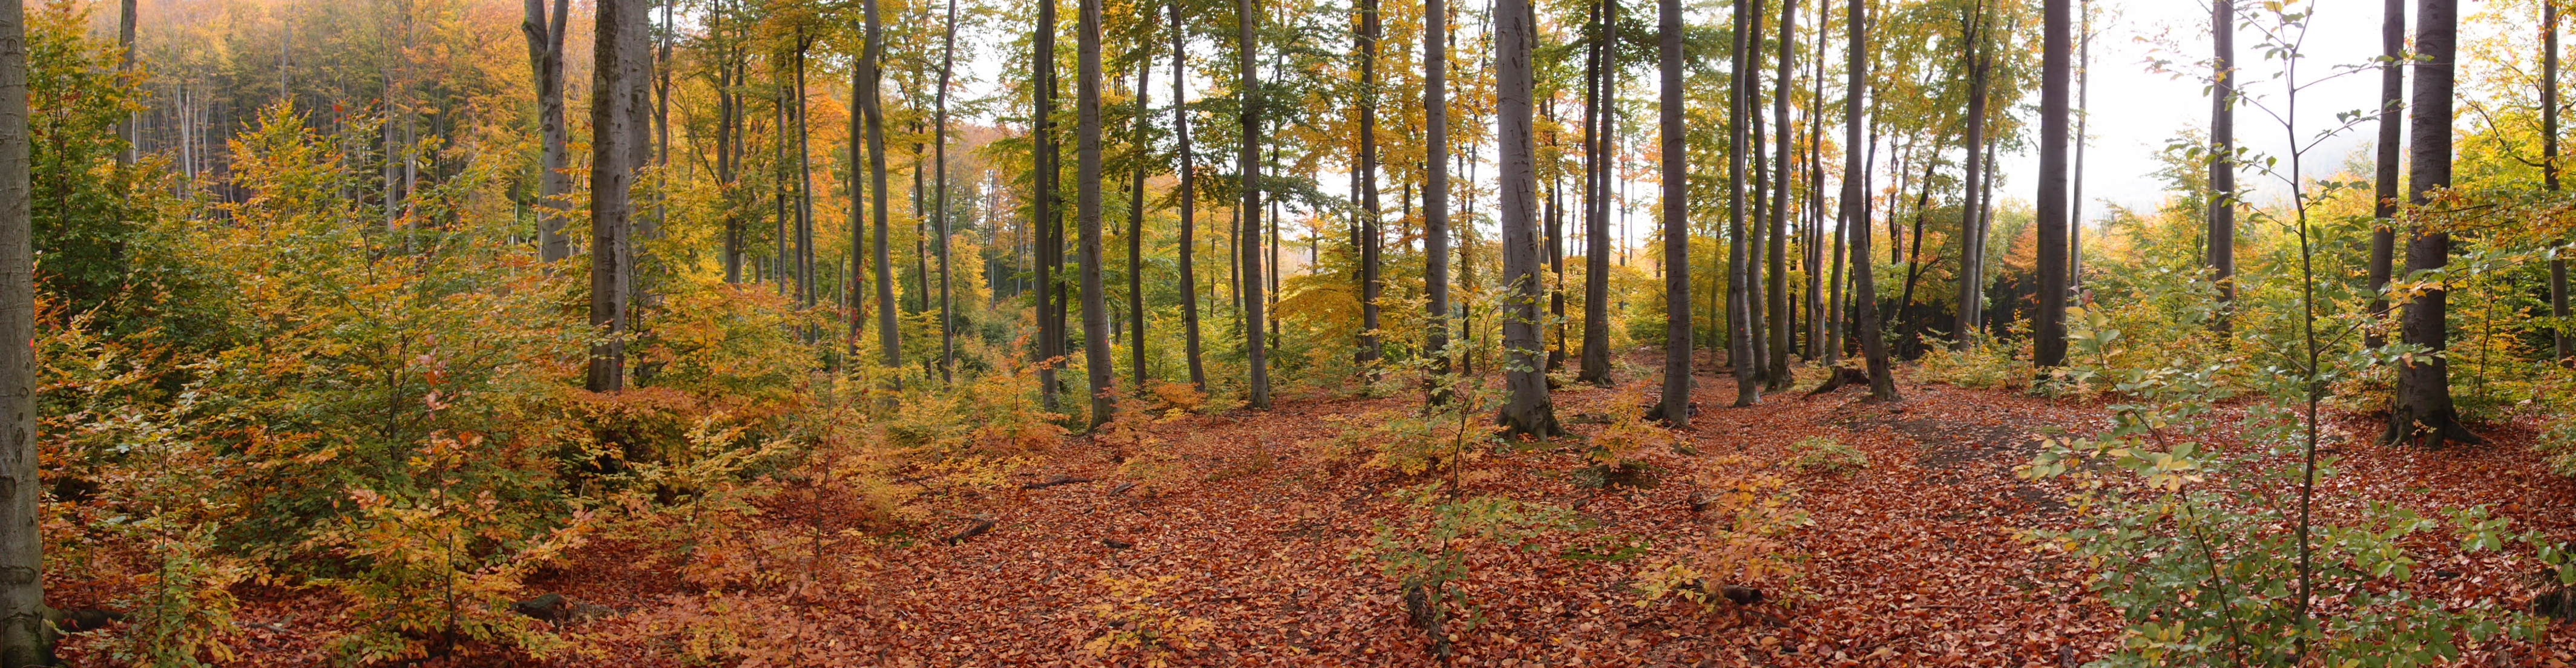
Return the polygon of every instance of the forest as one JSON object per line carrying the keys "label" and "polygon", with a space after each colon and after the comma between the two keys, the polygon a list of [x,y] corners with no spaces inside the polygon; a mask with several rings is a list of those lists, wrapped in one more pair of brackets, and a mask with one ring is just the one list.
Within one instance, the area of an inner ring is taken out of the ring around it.
{"label": "forest", "polygon": [[31,666],[2265,666],[2269,667],[2576,666],[2576,324],[2568,292],[2576,203],[2563,186],[2560,0],[0,0],[0,495],[0,668]]}

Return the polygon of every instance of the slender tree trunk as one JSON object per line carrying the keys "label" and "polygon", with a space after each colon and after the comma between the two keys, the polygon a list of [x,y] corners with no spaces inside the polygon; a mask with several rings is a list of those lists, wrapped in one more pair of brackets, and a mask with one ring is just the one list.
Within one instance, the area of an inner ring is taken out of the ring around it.
{"label": "slender tree trunk", "polygon": [[[2448,384],[2447,361],[2447,286],[2437,281],[2423,288],[2403,309],[2402,342],[2422,347],[2423,352],[2400,364],[2393,408],[2385,441],[2415,443],[2438,447],[2445,441],[2484,442],[2460,423]],[[2419,0],[2414,45],[2420,57],[2413,89],[2413,112],[2410,125],[2409,184],[2411,202],[2418,205],[2429,204],[2434,192],[2452,185],[2452,128],[2457,15],[2456,0]],[[2425,228],[2419,223],[2409,239],[2406,266],[2407,273],[2437,270],[2448,265],[2450,234]]]}
{"label": "slender tree trunk", "polygon": [[[2378,136],[2375,149],[2374,210],[2375,223],[2367,269],[2372,298],[2370,309],[2376,320],[2385,320],[2390,307],[2385,294],[2394,270],[2395,228],[2401,194],[2400,189],[2404,155],[2403,135],[2405,116],[2406,0],[2385,0],[2383,12],[2380,116],[2377,125]],[[2365,347],[2376,349],[2386,344],[2383,329],[2375,323],[2365,329]]]}
{"label": "slender tree trunk", "polygon": [[2035,315],[2035,364],[2041,368],[2063,366],[2066,348],[2064,314],[2068,288],[2066,271],[2068,127],[2072,50],[2072,0],[2045,0],[2040,143],[2040,177],[2037,195],[2037,266],[2039,277],[2038,311]]}
{"label": "slender tree trunk", "polygon": [[1748,22],[1744,25],[1740,115],[1749,128],[1743,140],[1730,146],[1730,150],[1744,155],[1750,170],[1743,180],[1743,191],[1736,197],[1744,199],[1746,258],[1743,273],[1748,356],[1739,364],[1749,364],[1753,370],[1753,378],[1767,388],[1773,384],[1769,371],[1769,347],[1767,308],[1769,284],[1765,273],[1769,243],[1766,202],[1769,180],[1765,120],[1762,113],[1764,92],[1760,78],[1764,53],[1762,39],[1767,10],[1766,0],[1749,0]]}
{"label": "slender tree trunk", "polygon": [[1378,95],[1377,52],[1383,34],[1378,0],[1361,0],[1360,35],[1361,91],[1359,115],[1360,131],[1359,179],[1360,217],[1355,232],[1359,235],[1362,329],[1357,353],[1360,363],[1375,362],[1381,355],[1379,300],[1382,292],[1380,247],[1383,242],[1377,173],[1379,159],[1376,135]]}
{"label": "slender tree trunk", "polygon": [[1055,210],[1056,180],[1060,171],[1052,125],[1054,111],[1056,0],[1039,0],[1038,23],[1033,40],[1035,64],[1032,127],[1032,148],[1034,165],[1032,219],[1035,296],[1034,313],[1039,329],[1037,345],[1042,360],[1038,372],[1043,403],[1050,411],[1059,407],[1057,370],[1064,356],[1057,277],[1060,227]]}
{"label": "slender tree trunk", "polygon": [[1261,330],[1265,322],[1261,256],[1261,127],[1262,95],[1259,89],[1256,36],[1261,17],[1256,0],[1237,0],[1239,80],[1241,91],[1240,118],[1242,142],[1239,148],[1239,168],[1242,180],[1242,227],[1238,235],[1238,244],[1243,250],[1241,265],[1246,348],[1250,379],[1248,404],[1251,409],[1266,410],[1271,406],[1266,341]]}
{"label": "slender tree trunk", "polygon": [[1796,11],[1800,0],[1783,0],[1778,31],[1778,57],[1775,66],[1776,89],[1772,100],[1776,151],[1773,169],[1768,260],[1769,363],[1768,376],[1772,391],[1787,390],[1793,383],[1789,362],[1793,340],[1789,278],[1786,251],[1792,178],[1791,153],[1795,137],[1789,117],[1789,99],[1792,93],[1795,44]]}
{"label": "slender tree trunk", "polygon": [[[541,149],[538,180],[540,201],[537,207],[540,258],[547,263],[570,256],[569,242],[562,233],[569,213],[564,196],[571,191],[568,152],[569,133],[563,96],[563,45],[571,0],[554,0],[551,11],[547,10],[547,0],[526,0],[526,15],[521,28],[527,40],[538,100]],[[126,0],[129,27],[133,0]]]}
{"label": "slender tree trunk", "polygon": [[[865,125],[871,200],[870,204],[874,227],[875,288],[881,356],[880,365],[889,369],[899,369],[903,366],[895,300],[894,273],[889,248],[888,171],[885,155],[884,116],[881,89],[884,34],[876,0],[862,0],[867,41],[859,63],[860,85],[854,93],[863,101],[862,112]],[[891,378],[890,383],[900,388],[900,375]]]}
{"label": "slender tree trunk", "polygon": [[934,217],[936,230],[940,280],[939,284],[941,344],[940,373],[943,382],[953,382],[955,345],[950,248],[949,188],[948,184],[950,165],[946,159],[948,129],[947,104],[954,64],[956,24],[956,0],[948,0],[943,28],[942,62],[936,95],[935,148],[937,202]]}
{"label": "slender tree trunk", "polygon": [[1735,407],[1751,406],[1760,403],[1762,388],[1759,377],[1760,362],[1755,359],[1751,277],[1755,271],[1748,256],[1751,240],[1746,227],[1745,195],[1750,140],[1747,123],[1752,117],[1749,95],[1752,72],[1750,55],[1756,48],[1752,2],[1739,2],[1736,6],[1730,97],[1730,127],[1728,185],[1729,192],[1728,213],[1727,311],[1729,358],[1738,389]]}
{"label": "slender tree trunk", "polygon": [[[1615,107],[1615,96],[1609,95],[1611,68],[1607,67],[1616,53],[1616,28],[1605,20],[1615,2],[1611,0],[1597,0],[1594,4],[1594,42],[1589,53],[1586,110],[1586,149],[1584,203],[1585,267],[1583,344],[1578,381],[1604,386],[1611,384],[1608,318],[1608,294],[1610,243],[1608,224],[1608,131],[1609,107]],[[1683,297],[1687,303],[1687,284]]]}
{"label": "slender tree trunk", "polygon": [[1972,66],[1970,99],[1967,114],[1966,161],[1962,183],[1964,192],[1960,218],[1962,243],[1956,296],[1957,310],[1952,337],[1952,349],[1964,351],[1970,349],[1975,341],[1984,294],[1983,272],[1986,242],[1979,219],[1981,187],[1980,176],[1989,166],[1983,161],[1991,59],[1985,55],[1983,3],[1977,3],[1978,16],[1971,20],[1966,59]]}
{"label": "slender tree trunk", "polygon": [[[2560,31],[2558,5],[2554,2],[2542,2],[2543,47],[2540,103],[2542,108],[2542,170],[2546,190],[2553,194],[2561,191],[2561,177],[2559,165],[2560,95],[2558,88]],[[2570,316],[2566,259],[2552,256],[2550,281],[2552,314],[2559,322],[2552,329],[2556,355],[2562,364],[2576,357],[2576,337],[2570,337],[2566,320]]]}
{"label": "slender tree trunk", "polygon": [[1509,395],[1501,413],[1501,422],[1511,433],[1546,438],[1564,433],[1555,418],[1545,372],[1539,302],[1542,297],[1540,240],[1535,218],[1535,148],[1532,134],[1533,86],[1531,59],[1537,37],[1533,10],[1528,0],[1498,0],[1495,7],[1498,134],[1500,169],[1500,211],[1504,262],[1503,335],[1507,356],[1505,371]]}
{"label": "slender tree trunk", "polygon": [[[2076,90],[2074,146],[2069,222],[2069,274],[2070,290],[2079,300],[2083,290],[2083,249],[2085,170],[2087,149],[2089,145],[2089,94],[2090,44],[2094,36],[2090,0],[2078,0],[2080,29],[2076,66]],[[1981,327],[1985,321],[1981,312],[1978,323]],[[1982,290],[1983,266],[1979,270]],[[1986,206],[1992,206],[1990,197]]]}
{"label": "slender tree trunk", "polygon": [[1683,17],[1680,0],[1659,0],[1659,67],[1661,94],[1659,108],[1664,266],[1667,320],[1665,361],[1661,401],[1654,417],[1670,425],[1686,427],[1690,424],[1692,372],[1688,202],[1687,191],[1688,161],[1684,110],[1683,45]]}
{"label": "slender tree trunk", "polygon": [[[118,35],[120,50],[118,68],[120,74],[131,72],[139,58],[137,47],[137,32],[138,11],[137,0],[120,0]],[[129,112],[119,123],[116,131],[125,144],[120,150],[118,157],[120,165],[131,166],[137,162],[141,143],[139,134],[139,112]],[[560,47],[556,47],[557,58],[560,58]]]}
{"label": "slender tree trunk", "polygon": [[1101,0],[1081,0],[1079,7],[1078,47],[1077,214],[1085,359],[1091,401],[1090,424],[1096,428],[1114,416],[1114,370],[1106,300],[1100,271],[1102,260],[1102,150],[1101,145],[1102,123]]}
{"label": "slender tree trunk", "polygon": [[644,117],[649,100],[648,3],[644,0],[600,0],[597,5],[592,121],[594,137],[592,163],[592,260],[589,320],[600,340],[590,347],[586,386],[592,392],[616,392],[624,389],[624,341],[630,324],[627,315],[632,270],[627,249],[633,211],[630,197],[648,129]]}
{"label": "slender tree trunk", "polygon": [[[1424,67],[1425,167],[1426,179],[1422,197],[1425,221],[1426,299],[1425,349],[1431,357],[1431,372],[1435,377],[1449,373],[1453,356],[1449,348],[1450,315],[1449,280],[1449,162],[1451,154],[1448,135],[1448,112],[1446,94],[1448,26],[1446,0],[1425,0],[1423,57]],[[1434,400],[1446,398],[1446,392],[1434,392]]]}
{"label": "slender tree trunk", "polygon": [[1875,287],[1871,267],[1869,212],[1865,182],[1866,168],[1857,149],[1862,141],[1860,102],[1868,92],[1867,16],[1864,0],[1847,0],[1849,64],[1847,70],[1845,183],[1843,192],[1844,226],[1849,239],[1853,288],[1854,337],[1858,337],[1866,365],[1873,401],[1894,401],[1899,398],[1893,382],[1892,369],[1876,307]]}
{"label": "slender tree trunk", "polygon": [[2213,326],[2220,332],[2228,331],[2236,291],[2234,248],[2237,199],[2233,105],[2235,101],[2234,52],[2235,13],[2233,0],[2213,0],[2213,78],[2207,233],[2208,265],[2219,294],[2220,306],[2216,311]]}
{"label": "slender tree trunk", "polygon": [[1197,285],[1194,269],[1195,203],[1194,152],[1189,133],[1189,118],[1186,101],[1187,26],[1182,17],[1180,2],[1168,5],[1172,24],[1173,52],[1173,112],[1175,136],[1179,154],[1178,192],[1180,225],[1179,264],[1183,318],[1185,333],[1185,352],[1192,386],[1202,392],[1206,391],[1206,379],[1202,358]]}
{"label": "slender tree trunk", "polygon": [[[42,574],[44,543],[39,526],[41,489],[36,392],[34,259],[32,241],[27,32],[23,0],[0,1],[0,342],[0,400],[12,422],[0,451],[0,490],[6,489],[0,508],[0,567],[8,571],[5,590],[0,590],[0,667],[15,668],[55,665],[52,631],[47,623]],[[132,4],[126,4],[126,26],[131,26]]]}
{"label": "slender tree trunk", "polygon": [[[796,84],[794,99],[797,130],[795,157],[797,173],[797,252],[798,302],[809,310],[816,304],[818,293],[815,266],[815,220],[814,216],[810,140],[811,132],[806,83],[806,54],[811,42],[799,35],[796,57]],[[853,184],[857,180],[854,163]],[[852,191],[854,198],[859,189],[853,187]],[[853,216],[858,215],[857,207],[853,207]]]}
{"label": "slender tree trunk", "polygon": [[1144,213],[1147,203],[1144,186],[1147,175],[1145,153],[1151,152],[1148,119],[1151,61],[1151,51],[1140,49],[1140,65],[1135,89],[1136,109],[1133,119],[1134,141],[1138,155],[1132,179],[1127,233],[1128,249],[1128,306],[1132,367],[1136,392],[1146,391],[1149,376],[1147,366],[1147,325],[1142,276],[1145,270],[1142,255],[1144,233]]}

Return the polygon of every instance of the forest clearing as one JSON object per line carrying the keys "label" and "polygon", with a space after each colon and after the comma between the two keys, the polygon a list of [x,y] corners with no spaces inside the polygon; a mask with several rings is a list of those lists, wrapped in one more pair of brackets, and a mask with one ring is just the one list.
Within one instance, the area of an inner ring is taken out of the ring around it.
{"label": "forest clearing", "polygon": [[2564,190],[2561,0],[0,0],[0,474],[0,668],[43,666],[1938,666],[2387,668],[2576,664],[2576,312],[2568,282],[2576,203]]}

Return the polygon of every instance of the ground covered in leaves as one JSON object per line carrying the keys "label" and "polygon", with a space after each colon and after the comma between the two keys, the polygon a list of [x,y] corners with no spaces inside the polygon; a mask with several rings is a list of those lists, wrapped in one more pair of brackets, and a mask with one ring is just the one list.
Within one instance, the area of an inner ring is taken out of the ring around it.
{"label": "ground covered in leaves", "polygon": [[[1472,542],[1462,587],[1472,613],[1445,626],[1458,666],[2075,666],[2106,654],[2123,622],[2086,592],[2087,567],[2019,538],[2018,531],[2066,524],[2065,490],[2018,480],[2013,473],[2050,434],[2093,433],[2108,425],[2103,405],[1912,383],[1897,404],[1868,404],[1859,388],[1817,396],[1777,394],[1755,409],[1725,408],[1732,382],[1706,375],[1687,441],[1640,455],[1651,473],[1634,485],[1602,485],[1579,443],[1639,394],[1569,385],[1555,399],[1575,439],[1514,445],[1468,463],[1458,481],[1468,495],[1497,495],[1571,510],[1580,527],[1547,532],[1519,548]],[[1371,555],[1380,528],[1426,523],[1426,510],[1392,493],[1433,480],[1328,459],[1317,452],[1354,423],[1418,407],[1419,397],[1288,402],[1271,412],[1179,417],[1150,427],[1176,464],[1143,486],[1111,456],[1117,444],[1075,439],[988,491],[932,490],[918,499],[928,518],[891,539],[823,540],[858,533],[781,494],[761,521],[813,527],[815,556],[763,568],[832,570],[757,594],[713,595],[617,541],[597,541],[567,566],[528,583],[573,601],[558,615],[568,645],[547,661],[561,665],[797,665],[1423,665],[1434,662],[1426,632],[1410,619],[1400,587]],[[2496,426],[2493,445],[2429,451],[2337,443],[2344,474],[2323,495],[2328,509],[2381,499],[2432,510],[2479,504],[2556,536],[2576,536],[2576,482],[2547,474],[2523,428]],[[1640,602],[1639,571],[1708,528],[1709,461],[1776,475],[1809,523],[1778,537],[1796,575],[1766,585],[1761,603]],[[2421,587],[2457,605],[2528,606],[2543,584],[2495,557],[2466,558],[2430,540]],[[283,592],[247,598],[247,662],[287,665],[322,662],[296,626],[328,617],[328,602]],[[2466,665],[2564,665],[2576,648],[2562,623],[2541,647],[2513,641],[2472,648]],[[1793,442],[1828,437],[1866,454],[1866,467],[1800,466]],[[2333,426],[2337,434],[2371,434],[2368,419],[2354,415]]]}

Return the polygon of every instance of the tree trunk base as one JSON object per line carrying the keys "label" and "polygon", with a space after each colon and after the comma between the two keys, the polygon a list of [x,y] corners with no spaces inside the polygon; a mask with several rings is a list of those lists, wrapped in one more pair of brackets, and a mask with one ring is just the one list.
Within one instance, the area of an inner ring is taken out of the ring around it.
{"label": "tree trunk base", "polygon": [[2436,411],[2437,414],[2410,418],[2407,410],[2391,411],[2387,430],[2380,440],[2383,445],[2418,445],[2432,449],[2439,449],[2452,442],[2468,445],[2482,445],[2488,443],[2486,439],[2473,433],[2459,422],[2456,411]]}

